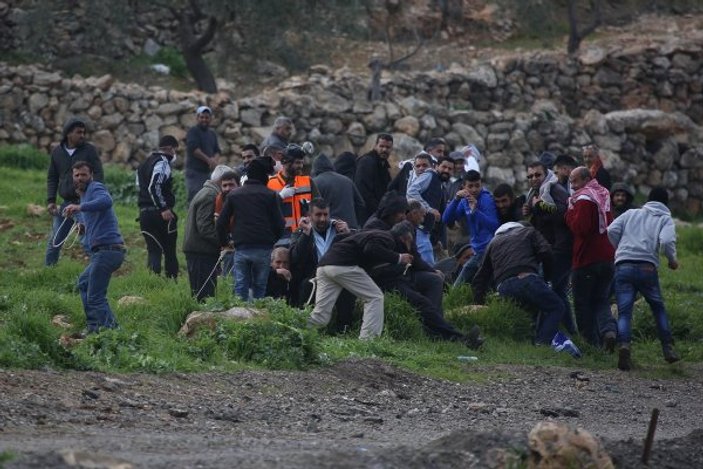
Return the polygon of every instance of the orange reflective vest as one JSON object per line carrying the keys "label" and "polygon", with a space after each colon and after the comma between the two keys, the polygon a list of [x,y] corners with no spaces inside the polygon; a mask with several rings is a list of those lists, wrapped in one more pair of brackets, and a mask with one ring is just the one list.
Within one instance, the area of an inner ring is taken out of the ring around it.
{"label": "orange reflective vest", "polygon": [[[285,219],[287,232],[292,232],[297,230],[299,221],[302,216],[301,201],[306,199],[309,203],[312,199],[312,191],[311,178],[308,176],[296,176],[294,180],[295,194],[292,196],[282,200],[282,211]],[[275,175],[270,177],[267,186],[270,189],[279,192],[286,187],[286,183],[281,171]]]}

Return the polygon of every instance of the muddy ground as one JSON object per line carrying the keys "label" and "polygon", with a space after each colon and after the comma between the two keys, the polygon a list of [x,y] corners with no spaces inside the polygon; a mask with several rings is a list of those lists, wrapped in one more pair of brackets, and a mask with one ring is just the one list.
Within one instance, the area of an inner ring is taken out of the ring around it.
{"label": "muddy ground", "polygon": [[703,467],[703,366],[687,365],[682,379],[652,379],[616,371],[589,371],[551,367],[483,366],[467,363],[467,372],[481,371],[482,380],[460,384],[418,376],[375,360],[355,360],[307,372],[243,372],[231,374],[113,375],[94,373],[43,371],[0,371],[0,451],[12,451],[15,456],[6,467],[62,467],[64,463],[57,451],[69,449],[96,452],[125,460],[139,467],[486,467],[495,465],[496,448],[506,448],[517,454],[527,453],[527,433],[538,422],[552,418],[582,428],[598,436],[619,467],[640,467],[642,443],[653,407],[661,410],[651,462],[651,467]]}

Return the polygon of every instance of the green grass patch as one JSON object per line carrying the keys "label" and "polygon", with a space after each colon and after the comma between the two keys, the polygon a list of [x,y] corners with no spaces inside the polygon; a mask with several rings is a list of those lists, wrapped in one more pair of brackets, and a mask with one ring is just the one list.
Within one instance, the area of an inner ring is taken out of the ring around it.
{"label": "green grass patch", "polygon": [[[62,335],[83,330],[86,321],[75,283],[86,262],[79,244],[64,249],[59,264],[51,268],[42,267],[46,241],[51,222],[50,216],[36,217],[26,214],[27,203],[43,205],[47,155],[22,147],[1,147],[0,162],[5,177],[0,182],[0,222],[12,222],[0,231],[4,254],[0,261],[0,368],[40,369],[44,368],[153,373],[271,369],[304,370],[354,358],[376,358],[424,375],[460,382],[493,379],[512,372],[503,365],[577,366],[581,369],[615,369],[616,357],[589,347],[575,339],[584,352],[584,358],[578,362],[566,354],[556,354],[548,347],[533,347],[533,315],[510,302],[491,295],[485,309],[468,311],[473,298],[469,286],[450,289],[444,297],[445,316],[464,333],[478,323],[487,341],[482,349],[474,352],[461,344],[430,340],[424,333],[418,313],[397,295],[386,294],[384,336],[370,341],[358,341],[359,323],[342,336],[306,328],[306,320],[311,310],[292,309],[280,301],[264,300],[255,303],[267,316],[244,323],[218,322],[212,330],[204,328],[188,339],[178,333],[187,315],[195,310],[219,310],[242,305],[232,292],[231,280],[220,279],[216,297],[198,305],[190,296],[183,254],[179,252],[181,274],[176,282],[147,272],[145,243],[139,231],[133,171],[105,165],[106,182],[116,201],[115,208],[128,248],[127,260],[112,278],[108,298],[121,328],[92,336],[72,348],[65,348],[58,342]],[[703,321],[698,308],[703,298],[703,237],[697,228],[679,229],[680,270],[674,271],[661,267],[661,282],[678,351],[684,362],[673,366],[664,363],[648,305],[638,302],[634,314],[633,373],[670,379],[689,376],[690,363],[703,361]],[[177,210],[181,235],[186,214],[183,174],[176,170],[176,189],[180,204]],[[143,297],[142,303],[119,307],[117,300],[126,295]],[[52,317],[63,315],[70,326],[67,330],[52,324]],[[477,361],[461,361],[460,356],[475,356]],[[360,322],[362,304],[358,302],[356,312]]]}

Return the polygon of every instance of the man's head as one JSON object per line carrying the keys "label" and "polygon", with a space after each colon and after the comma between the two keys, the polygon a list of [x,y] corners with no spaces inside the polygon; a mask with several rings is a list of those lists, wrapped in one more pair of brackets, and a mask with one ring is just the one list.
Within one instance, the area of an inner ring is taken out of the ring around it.
{"label": "man's head", "polygon": [[424,173],[428,170],[432,168],[432,163],[431,156],[427,153],[423,151],[416,155],[414,159],[413,165],[414,173],[418,176]]}
{"label": "man's head", "polygon": [[556,157],[556,159],[554,164],[555,172],[559,180],[559,181],[563,183],[567,181],[572,170],[578,166],[576,162],[571,156],[562,154]]}
{"label": "man's head", "polygon": [[611,194],[611,199],[613,207],[620,208],[618,207],[623,207],[627,205],[628,199],[628,195],[626,191],[622,189],[614,190]]}
{"label": "man's head", "polygon": [[280,162],[283,158],[285,151],[285,147],[280,146],[276,144],[268,145],[268,146],[264,147],[262,156],[269,158],[276,162]]}
{"label": "man's head", "polygon": [[472,197],[478,198],[482,188],[482,183],[481,176],[479,172],[474,170],[470,170],[465,174],[463,181],[463,188],[469,191]]}
{"label": "man's head", "polygon": [[178,140],[174,136],[170,135],[166,135],[160,138],[159,145],[159,150],[161,153],[171,156],[170,160],[171,162],[175,161],[177,154],[177,150],[179,146]]}
{"label": "man's head", "polygon": [[514,193],[510,185],[506,183],[501,183],[494,189],[493,194],[497,210],[498,210],[499,214],[503,216],[508,215],[510,211],[514,200]]}
{"label": "man's head", "polygon": [[280,137],[287,142],[291,138],[294,128],[293,122],[290,118],[282,116],[278,116],[274,122],[273,127],[272,133]]}
{"label": "man's head", "polygon": [[87,128],[85,122],[77,118],[73,118],[67,122],[63,129],[63,133],[66,145],[69,148],[76,148],[85,142]]}
{"label": "man's head", "polygon": [[287,177],[291,177],[301,175],[303,170],[305,154],[304,150],[300,146],[293,144],[287,146],[281,160],[284,172]]}
{"label": "man's head", "polygon": [[431,155],[436,159],[446,156],[446,143],[444,139],[438,138],[433,138],[425,145],[424,150]]}
{"label": "man's head", "polygon": [[246,167],[252,160],[260,155],[258,147],[254,144],[247,144],[242,147],[241,154],[242,163]]}
{"label": "man's head", "polygon": [[459,178],[461,177],[465,170],[465,157],[462,151],[453,151],[448,156],[454,163],[454,167],[453,171],[454,177]]}
{"label": "man's head", "polygon": [[93,169],[91,165],[87,162],[83,161],[78,161],[72,165],[72,173],[73,183],[74,189],[78,192],[84,192],[86,189],[88,184],[92,181],[93,175]]}
{"label": "man's head", "polygon": [[379,156],[384,159],[388,159],[392,150],[393,146],[393,138],[391,134],[382,133],[377,136],[375,145],[374,149]]}
{"label": "man's head", "polygon": [[204,105],[197,108],[196,113],[197,125],[203,129],[205,129],[209,127],[212,117],[212,110],[207,106]]}
{"label": "man's head", "polygon": [[528,184],[532,189],[537,189],[541,186],[544,181],[547,174],[547,168],[542,162],[538,160],[528,164],[527,173]]}
{"label": "man's head", "polygon": [[271,268],[275,270],[280,269],[284,269],[289,270],[290,256],[289,249],[284,247],[278,247],[273,249],[271,253]]}
{"label": "man's head", "polygon": [[441,182],[448,182],[451,178],[454,173],[454,161],[447,157],[441,157],[437,166],[436,167],[436,171],[440,178]]}
{"label": "man's head", "polygon": [[401,221],[395,224],[394,224],[390,231],[391,235],[400,243],[405,246],[406,250],[411,251],[414,240],[415,226],[408,221]]}
{"label": "man's head", "polygon": [[577,191],[584,187],[591,179],[590,170],[584,166],[581,166],[574,169],[571,173],[569,179],[571,187],[573,191]]}
{"label": "man's head", "polygon": [[654,187],[650,192],[648,196],[648,202],[659,202],[667,206],[669,202],[669,197],[668,192],[665,188],[661,187]]}
{"label": "man's head", "polygon": [[408,207],[407,199],[404,195],[400,195],[395,190],[386,192],[381,199],[376,213],[377,217],[381,219],[391,226],[401,221],[405,220]]}
{"label": "man's head", "polygon": [[406,220],[410,222],[414,227],[418,227],[423,224],[426,214],[426,210],[418,200],[408,200],[408,209],[406,215]]}
{"label": "man's head", "polygon": [[330,220],[330,210],[328,202],[322,198],[315,198],[310,203],[310,211],[309,216],[314,229],[319,232],[324,232],[329,228]]}
{"label": "man's head", "polygon": [[453,255],[459,265],[462,266],[474,255],[473,249],[470,244],[459,245],[457,244],[454,249]]}
{"label": "man's head", "polygon": [[248,181],[255,181],[263,184],[267,184],[268,180],[272,167],[271,159],[263,157],[261,158],[256,158],[250,162],[247,171],[247,175]]}
{"label": "man's head", "polygon": [[600,150],[597,144],[590,144],[582,147],[582,155],[585,167],[590,167],[594,165],[597,160],[600,159]]}
{"label": "man's head", "polygon": [[223,173],[220,178],[220,182],[219,182],[223,196],[225,196],[234,189],[238,186],[238,182],[239,178],[237,173],[230,170]]}

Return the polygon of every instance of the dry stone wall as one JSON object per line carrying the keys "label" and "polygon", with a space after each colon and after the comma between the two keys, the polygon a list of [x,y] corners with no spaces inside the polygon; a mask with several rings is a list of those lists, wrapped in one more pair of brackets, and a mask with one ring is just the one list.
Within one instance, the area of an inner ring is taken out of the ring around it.
{"label": "dry stone wall", "polygon": [[294,76],[261,95],[236,99],[234,90],[224,85],[219,95],[189,93],[117,82],[111,77],[70,77],[36,66],[11,66],[0,63],[0,144],[28,143],[49,150],[60,138],[62,123],[77,114],[89,120],[91,140],[100,148],[104,160],[135,167],[156,144],[161,134],[171,133],[182,139],[195,121],[194,108],[207,103],[215,112],[214,124],[221,140],[224,155],[234,164],[239,148],[248,142],[259,143],[268,133],[275,116],[286,115],[295,120],[296,132],[293,141],[312,140],[320,150],[333,156],[344,151],[364,152],[371,147],[378,131],[395,133],[396,160],[414,155],[427,139],[437,136],[446,138],[452,148],[474,143],[484,153],[483,170],[490,184],[501,180],[515,185],[518,190],[525,188],[525,162],[545,150],[579,155],[581,146],[596,141],[605,150],[606,164],[617,180],[624,180],[643,192],[658,184],[671,189],[677,207],[699,213],[703,191],[703,33],[683,40],[647,46],[586,49],[579,57],[571,58],[555,53],[498,58],[466,67],[455,65],[444,71],[395,73],[382,76],[382,101],[368,102],[368,77],[357,75],[346,69],[332,70],[324,66],[312,66],[306,76]]}

